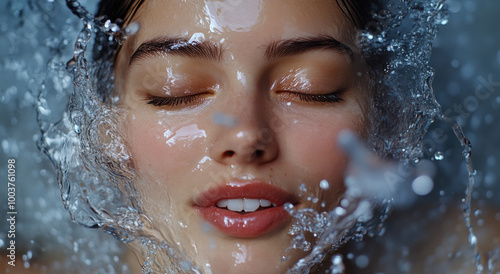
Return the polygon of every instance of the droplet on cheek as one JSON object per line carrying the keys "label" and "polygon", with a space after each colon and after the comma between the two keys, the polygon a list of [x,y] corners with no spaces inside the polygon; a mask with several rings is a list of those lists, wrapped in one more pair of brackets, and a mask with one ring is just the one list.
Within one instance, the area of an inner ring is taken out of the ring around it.
{"label": "droplet on cheek", "polygon": [[324,190],[328,190],[330,186],[328,181],[324,179],[320,181],[320,188]]}
{"label": "droplet on cheek", "polygon": [[238,123],[238,118],[232,115],[219,112],[217,112],[213,114],[212,118],[215,124],[221,125],[226,127],[231,128],[235,127]]}

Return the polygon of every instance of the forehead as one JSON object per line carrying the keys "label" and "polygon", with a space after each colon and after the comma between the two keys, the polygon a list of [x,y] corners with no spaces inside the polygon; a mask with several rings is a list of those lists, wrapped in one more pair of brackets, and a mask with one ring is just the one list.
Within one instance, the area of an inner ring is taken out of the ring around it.
{"label": "forehead", "polygon": [[340,41],[350,46],[354,46],[355,28],[342,12],[335,0],[274,0],[270,1],[254,0],[235,0],[219,1],[209,0],[203,1],[159,0],[145,2],[137,12],[132,20],[138,22],[141,27],[140,31],[125,44],[132,50],[138,48],[141,43],[152,38],[164,36],[181,37],[196,37],[203,40],[210,40],[217,43],[239,41],[245,44],[261,44],[267,41],[319,34],[326,34],[334,36]]}

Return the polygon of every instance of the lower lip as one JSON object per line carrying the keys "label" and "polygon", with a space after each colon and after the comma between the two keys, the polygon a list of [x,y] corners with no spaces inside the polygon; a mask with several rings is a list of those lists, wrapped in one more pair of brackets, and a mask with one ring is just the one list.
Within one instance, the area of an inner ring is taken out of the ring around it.
{"label": "lower lip", "polygon": [[203,218],[223,233],[229,236],[244,238],[252,238],[261,236],[268,233],[281,225],[291,217],[284,209],[283,206],[274,207],[249,213],[242,214],[225,209],[222,209],[215,206],[210,206],[208,207],[196,207],[203,217]]}

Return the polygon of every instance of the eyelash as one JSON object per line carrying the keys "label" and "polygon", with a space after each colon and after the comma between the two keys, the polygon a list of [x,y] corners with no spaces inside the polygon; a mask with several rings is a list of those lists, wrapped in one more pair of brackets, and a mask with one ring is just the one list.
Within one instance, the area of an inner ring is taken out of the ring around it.
{"label": "eyelash", "polygon": [[[154,97],[146,98],[147,103],[157,107],[166,106],[173,107],[181,105],[197,104],[203,101],[203,97],[200,96],[205,93],[178,97]],[[301,101],[308,102],[331,103],[339,102],[344,101],[339,95],[340,92],[334,92],[327,94],[306,94],[297,92],[283,91],[278,92],[283,93],[286,99],[290,99],[290,96],[293,96],[297,98]]]}
{"label": "eyelash", "polygon": [[279,93],[285,93],[285,95],[284,95],[286,99],[291,99],[288,97],[292,96],[296,97],[301,101],[308,102],[329,103],[334,103],[342,101],[344,101],[339,95],[340,92],[338,91],[326,94],[307,94],[296,92],[286,91],[282,91]]}
{"label": "eyelash", "polygon": [[186,96],[178,97],[154,97],[146,98],[148,104],[159,107],[163,106],[176,107],[174,106],[193,104],[199,103],[204,99],[200,96],[204,94],[195,94]]}

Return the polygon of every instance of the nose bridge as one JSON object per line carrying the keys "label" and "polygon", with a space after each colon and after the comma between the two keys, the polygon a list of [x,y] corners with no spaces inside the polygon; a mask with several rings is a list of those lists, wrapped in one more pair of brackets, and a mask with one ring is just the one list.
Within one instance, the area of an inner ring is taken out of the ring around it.
{"label": "nose bridge", "polygon": [[235,130],[240,131],[247,134],[247,136],[251,136],[257,132],[262,128],[266,128],[266,123],[265,118],[266,114],[263,107],[263,103],[257,96],[244,94],[246,95],[241,95],[235,100],[231,103],[227,104],[229,109],[227,113],[232,113],[237,120],[237,122],[234,128]]}
{"label": "nose bridge", "polygon": [[264,100],[260,98],[254,93],[239,93],[228,100],[228,102],[224,103],[214,115],[215,127],[217,131],[212,150],[213,157],[220,162],[227,164],[237,164],[264,163],[272,160],[277,156],[278,150],[278,146],[274,134],[269,125],[269,114],[264,107]]}

